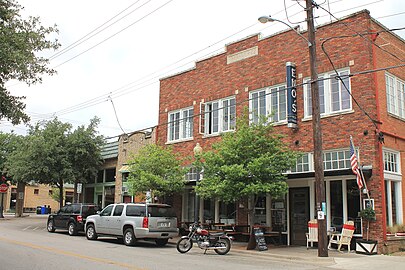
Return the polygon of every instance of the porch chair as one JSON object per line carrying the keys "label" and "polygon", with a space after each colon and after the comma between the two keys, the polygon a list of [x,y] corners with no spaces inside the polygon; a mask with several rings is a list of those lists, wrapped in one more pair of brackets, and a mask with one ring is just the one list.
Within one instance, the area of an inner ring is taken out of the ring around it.
{"label": "porch chair", "polygon": [[307,250],[309,247],[309,243],[311,243],[311,247],[313,247],[313,243],[316,242],[318,242],[318,228],[317,219],[313,219],[308,222],[308,233],[306,233],[307,243]]}
{"label": "porch chair", "polygon": [[340,233],[333,233],[330,238],[328,249],[331,249],[331,244],[337,244],[338,246],[337,250],[340,252],[342,245],[347,245],[348,249],[348,254],[350,251],[350,245],[355,229],[354,222],[352,221],[348,221],[343,224],[342,232]]}

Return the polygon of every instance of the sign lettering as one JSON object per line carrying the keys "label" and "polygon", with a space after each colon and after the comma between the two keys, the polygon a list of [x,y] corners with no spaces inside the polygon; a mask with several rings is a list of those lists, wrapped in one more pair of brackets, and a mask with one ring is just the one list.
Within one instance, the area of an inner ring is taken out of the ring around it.
{"label": "sign lettering", "polygon": [[287,62],[286,65],[286,69],[287,77],[286,75],[287,93],[287,119],[288,127],[291,128],[297,128],[297,99],[296,78],[296,68],[295,64],[291,62]]}

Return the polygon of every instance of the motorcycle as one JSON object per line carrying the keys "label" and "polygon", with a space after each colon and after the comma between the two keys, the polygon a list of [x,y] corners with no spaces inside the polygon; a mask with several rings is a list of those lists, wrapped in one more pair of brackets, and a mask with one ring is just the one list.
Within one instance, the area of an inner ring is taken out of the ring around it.
{"label": "motorcycle", "polygon": [[202,228],[199,223],[194,223],[189,226],[189,235],[181,237],[177,243],[177,248],[178,252],[182,253],[186,253],[193,247],[193,242],[197,243],[198,247],[205,250],[204,255],[207,250],[214,250],[217,254],[221,255],[225,255],[229,252],[231,247],[232,237],[227,236],[225,232],[211,233],[207,230]]}

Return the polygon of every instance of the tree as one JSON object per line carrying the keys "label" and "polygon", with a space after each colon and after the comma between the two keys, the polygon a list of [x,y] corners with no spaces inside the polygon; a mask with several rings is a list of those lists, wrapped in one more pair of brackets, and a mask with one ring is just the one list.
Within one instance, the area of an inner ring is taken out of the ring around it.
{"label": "tree", "polygon": [[74,202],[78,202],[77,189],[77,183],[87,183],[88,179],[96,177],[99,168],[102,163],[102,159],[100,146],[104,144],[104,138],[97,133],[96,128],[100,122],[100,118],[94,117],[90,122],[90,123],[87,127],[83,126],[78,127],[68,138],[69,154],[71,160],[74,177]]}
{"label": "tree", "polygon": [[8,81],[13,79],[27,83],[29,85],[43,81],[41,75],[46,74],[53,75],[56,71],[47,67],[49,60],[43,57],[37,56],[36,53],[49,49],[57,49],[60,45],[57,40],[51,41],[46,39],[47,35],[58,32],[56,26],[52,27],[46,27],[42,26],[38,17],[30,17],[25,20],[21,18],[20,13],[22,7],[13,0],[0,0],[0,97],[0,119],[5,118],[15,124],[22,122],[28,122],[29,118],[24,112],[25,104],[21,101],[25,98],[12,96],[5,86]]}
{"label": "tree", "polygon": [[[219,198],[225,202],[230,202],[238,200],[249,200],[248,209],[250,220],[251,231],[253,234],[254,208],[259,196],[269,194],[274,198],[281,197],[287,193],[288,189],[285,172],[293,166],[296,162],[297,154],[289,149],[282,141],[282,136],[274,133],[272,125],[268,123],[266,118],[262,118],[257,124],[253,123],[249,124],[248,118],[246,113],[242,118],[238,120],[235,132],[226,133],[222,135],[222,140],[212,145],[212,151],[206,151],[203,155],[204,165],[204,175],[203,180],[196,186],[196,193],[205,198]],[[248,248],[254,248],[254,245],[248,245]],[[250,243],[254,241],[251,234]]]}
{"label": "tree", "polygon": [[128,178],[128,185],[130,194],[134,196],[138,193],[143,193],[148,191],[152,191],[153,196],[163,196],[182,191],[185,184],[184,176],[185,172],[181,165],[181,161],[176,154],[172,152],[171,148],[164,148],[155,144],[149,144],[144,147],[128,161],[130,165],[130,170]]}
{"label": "tree", "polygon": [[[64,183],[74,183],[76,178],[82,180],[93,173],[97,171],[99,163],[93,161],[93,157],[88,161],[79,158],[87,158],[92,155],[96,158],[100,158],[100,150],[94,145],[101,141],[99,137],[95,135],[95,129],[98,123],[98,118],[92,120],[90,125],[87,129],[83,127],[79,127],[75,132],[71,132],[72,126],[67,123],[63,123],[56,118],[43,124],[38,124],[30,129],[29,134],[25,137],[23,141],[10,156],[7,162],[8,169],[13,178],[21,183],[25,183],[33,180],[42,184],[46,184],[55,187],[59,188],[59,205],[63,205],[64,192]],[[77,151],[73,151],[77,147]]]}

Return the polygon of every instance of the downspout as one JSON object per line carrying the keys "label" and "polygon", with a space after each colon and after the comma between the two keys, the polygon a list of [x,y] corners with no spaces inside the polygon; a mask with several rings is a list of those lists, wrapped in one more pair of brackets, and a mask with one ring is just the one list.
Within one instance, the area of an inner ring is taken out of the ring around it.
{"label": "downspout", "polygon": [[[380,185],[381,203],[382,207],[381,208],[382,218],[381,222],[382,226],[383,240],[385,242],[387,241],[386,230],[386,204],[385,187],[383,154],[383,150],[382,143],[377,138],[378,149],[377,156],[377,160],[379,165],[380,179]],[[378,136],[378,133],[381,132],[381,124],[382,124],[381,120],[380,103],[378,81],[377,72],[374,72],[373,75],[374,79],[375,89],[377,121],[376,126],[377,124],[376,136]],[[374,45],[371,45],[372,49],[373,67],[375,69],[377,69],[376,49]],[[371,35],[371,39],[374,44],[378,36],[378,32]]]}

